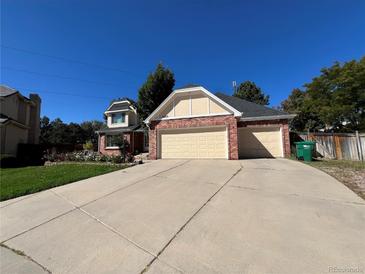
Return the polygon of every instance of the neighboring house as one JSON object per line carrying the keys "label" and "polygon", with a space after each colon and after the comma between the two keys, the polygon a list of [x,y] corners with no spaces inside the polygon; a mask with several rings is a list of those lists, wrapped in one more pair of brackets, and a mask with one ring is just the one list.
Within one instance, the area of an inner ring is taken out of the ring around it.
{"label": "neighboring house", "polygon": [[188,86],[174,91],[144,122],[149,126],[149,159],[172,158],[218,158],[234,160],[240,158],[276,157],[290,157],[290,149],[288,120],[295,117],[284,112],[270,108],[220,93],[214,95],[202,86]]}
{"label": "neighboring house", "polygon": [[1,137],[0,150],[1,155],[16,156],[17,152],[18,144],[22,143],[29,144],[39,144],[40,128],[40,116],[41,98],[36,94],[30,94],[29,98],[25,97],[18,91],[6,86],[0,85],[0,132]]}
{"label": "neighboring house", "polygon": [[104,113],[107,119],[107,128],[96,132],[99,134],[98,145],[98,150],[101,154],[112,155],[120,155],[120,147],[122,140],[126,141],[128,146],[127,151],[136,154],[148,150],[148,132],[142,128],[139,122],[137,111],[133,104],[127,100],[117,101],[112,103]]}

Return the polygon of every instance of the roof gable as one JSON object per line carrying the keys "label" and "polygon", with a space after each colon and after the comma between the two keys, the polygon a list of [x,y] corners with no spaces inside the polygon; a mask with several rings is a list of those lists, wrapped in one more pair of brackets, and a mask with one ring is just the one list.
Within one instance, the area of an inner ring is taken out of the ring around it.
{"label": "roof gable", "polygon": [[[173,104],[174,106],[175,99],[185,97],[183,96],[189,97],[201,93],[211,100],[216,104],[222,106],[226,110],[224,114],[232,114],[235,116],[241,116],[241,113],[233,107],[225,102],[203,87],[201,86],[190,86],[186,88],[177,89],[172,92],[150,115],[144,122],[147,124],[154,120],[161,120],[158,116],[159,113],[167,108]],[[186,116],[177,115],[173,117],[169,117],[168,119],[173,119],[184,118],[214,115],[215,114],[210,114],[192,115],[191,107],[191,101],[190,104],[190,114]]]}

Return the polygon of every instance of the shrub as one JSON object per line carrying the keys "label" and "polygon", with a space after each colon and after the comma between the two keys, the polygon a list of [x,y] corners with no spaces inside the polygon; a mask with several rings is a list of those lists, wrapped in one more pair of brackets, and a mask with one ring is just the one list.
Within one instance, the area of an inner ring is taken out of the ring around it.
{"label": "shrub", "polygon": [[112,156],[111,159],[112,162],[117,164],[121,163],[125,162],[124,161],[123,157],[118,155],[119,156]]}
{"label": "shrub", "polygon": [[125,156],[124,162],[128,162],[129,163],[134,162],[134,155],[131,153],[127,153]]}
{"label": "shrub", "polygon": [[26,166],[31,165],[43,165],[44,163],[42,147],[38,144],[24,144],[20,143],[19,145],[18,143],[17,157],[18,161],[22,163],[22,164]]}
{"label": "shrub", "polygon": [[49,154],[44,156],[46,160],[53,162],[64,161],[75,161],[82,162],[86,161],[91,162],[109,162],[118,164],[121,163],[129,163],[134,161],[134,156],[130,153],[126,153],[124,156],[120,155],[111,156],[107,155],[103,155],[96,152],[90,151],[79,151],[81,152],[76,152],[53,154]]}
{"label": "shrub", "polygon": [[22,165],[22,164],[16,157],[8,156],[6,157],[2,157],[0,160],[0,167],[3,168],[10,168],[21,167]]}
{"label": "shrub", "polygon": [[94,146],[92,142],[90,140],[88,141],[84,144],[83,145],[83,149],[86,150],[92,151],[94,150]]}
{"label": "shrub", "polygon": [[100,161],[103,162],[107,162],[109,159],[110,158],[106,155],[101,155],[100,157]]}

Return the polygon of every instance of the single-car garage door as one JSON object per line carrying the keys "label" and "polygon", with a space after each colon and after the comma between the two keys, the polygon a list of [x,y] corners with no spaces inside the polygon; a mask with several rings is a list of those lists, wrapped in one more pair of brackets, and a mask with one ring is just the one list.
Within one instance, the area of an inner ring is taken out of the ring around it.
{"label": "single-car garage door", "polygon": [[251,128],[243,127],[238,129],[238,136],[239,158],[253,158],[276,157],[283,157],[283,153],[282,136],[281,132],[280,127],[273,127]]}
{"label": "single-car garage door", "polygon": [[209,159],[221,158],[226,159],[228,158],[228,153],[227,132],[225,127],[221,128],[197,128],[166,130],[160,131],[159,138],[159,156],[163,159],[173,158],[202,159],[204,158]]}

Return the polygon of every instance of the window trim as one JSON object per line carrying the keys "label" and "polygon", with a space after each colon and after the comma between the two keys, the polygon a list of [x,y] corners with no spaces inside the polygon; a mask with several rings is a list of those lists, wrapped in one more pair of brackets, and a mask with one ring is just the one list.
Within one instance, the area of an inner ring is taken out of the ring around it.
{"label": "window trim", "polygon": [[[111,125],[113,125],[124,124],[126,121],[126,113],[124,112],[115,112],[117,113],[112,113],[111,116]],[[122,117],[122,119],[123,121],[119,123],[120,122],[113,122],[113,119],[115,115],[118,115],[119,113]]]}
{"label": "window trim", "polygon": [[123,141],[124,135],[123,137],[123,133],[119,134],[106,134],[105,137],[105,149],[119,149],[119,146],[108,146],[108,136],[119,136]]}

